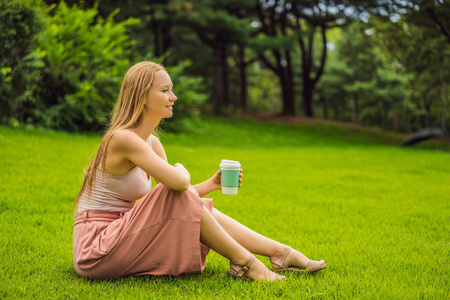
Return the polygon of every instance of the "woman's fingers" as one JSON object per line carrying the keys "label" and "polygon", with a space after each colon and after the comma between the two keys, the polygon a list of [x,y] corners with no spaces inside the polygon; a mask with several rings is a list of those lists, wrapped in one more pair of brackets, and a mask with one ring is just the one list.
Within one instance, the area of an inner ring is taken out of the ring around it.
{"label": "woman's fingers", "polygon": [[242,179],[243,175],[243,171],[244,170],[240,169],[240,173],[239,178],[240,176],[239,181],[239,187],[241,187]]}

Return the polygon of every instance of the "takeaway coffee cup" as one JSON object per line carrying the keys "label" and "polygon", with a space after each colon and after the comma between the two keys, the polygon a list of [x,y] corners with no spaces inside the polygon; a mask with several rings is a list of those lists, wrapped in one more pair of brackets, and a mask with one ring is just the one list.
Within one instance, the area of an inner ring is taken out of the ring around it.
{"label": "takeaway coffee cup", "polygon": [[222,159],[220,165],[222,190],[222,194],[238,194],[239,179],[241,164],[237,161],[228,160]]}

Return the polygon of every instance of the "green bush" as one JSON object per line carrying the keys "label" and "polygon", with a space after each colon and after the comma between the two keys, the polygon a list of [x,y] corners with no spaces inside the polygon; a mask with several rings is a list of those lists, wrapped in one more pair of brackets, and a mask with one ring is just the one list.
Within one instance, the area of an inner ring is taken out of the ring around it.
{"label": "green bush", "polygon": [[[117,98],[124,75],[130,66],[135,62],[133,49],[134,41],[130,40],[128,32],[132,26],[138,23],[139,19],[130,19],[116,24],[114,18],[118,10],[103,20],[99,15],[96,7],[84,10],[75,5],[70,7],[64,2],[49,7],[39,0],[21,1],[7,1],[1,2],[0,46],[0,96],[1,122],[16,126],[23,124],[32,124],[59,130],[74,131],[102,131]],[[195,125],[191,122],[200,115],[202,106],[207,99],[202,78],[185,76],[183,71],[190,66],[191,61],[183,61],[176,66],[167,68],[175,85],[175,92],[179,99],[174,109],[175,118],[162,127],[170,131],[184,131]]]}
{"label": "green bush", "polygon": [[43,66],[42,58],[45,54],[36,47],[35,35],[40,30],[40,19],[36,10],[30,7],[27,1],[13,1],[5,0],[0,3],[0,114],[0,121],[3,123],[9,123],[13,125],[19,122],[24,122],[28,117],[28,112],[27,107],[32,106],[36,99],[33,93],[33,89],[40,78],[40,71]]}
{"label": "green bush", "polygon": [[98,12],[96,8],[84,10],[75,5],[70,7],[62,1],[46,19],[42,31],[39,36],[39,44],[45,52],[45,66],[42,72],[42,81],[37,90],[37,98],[40,99],[33,112],[34,121],[47,127],[72,131],[97,131],[102,129],[119,91],[121,82],[133,55],[132,47],[134,42],[129,39],[127,32],[131,26],[138,23],[138,19],[129,19],[123,22],[115,23],[114,18],[115,12],[105,19],[98,16]]}

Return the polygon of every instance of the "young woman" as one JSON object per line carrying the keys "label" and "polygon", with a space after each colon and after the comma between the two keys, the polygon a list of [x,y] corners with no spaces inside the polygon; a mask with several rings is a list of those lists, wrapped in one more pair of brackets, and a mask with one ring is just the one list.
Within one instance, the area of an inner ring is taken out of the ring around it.
{"label": "young woman", "polygon": [[[177,99],[173,92],[171,79],[163,66],[152,62],[141,62],[130,68],[125,77],[109,128],[102,140],[96,155],[87,168],[84,182],[74,205],[76,211],[73,238],[73,259],[76,272],[81,276],[96,279],[116,278],[131,275],[176,275],[190,273],[200,273],[204,270],[206,256],[210,248],[231,261],[228,275],[263,281],[284,281],[285,277],[268,270],[252,253],[269,257],[274,271],[292,270],[314,272],[326,267],[323,261],[312,261],[296,250],[256,233],[212,207],[212,199],[201,198],[213,191],[221,189],[219,171],[203,183],[191,186],[189,172],[180,164],[170,165],[160,141],[152,134],[161,119],[172,117],[174,104]],[[158,184],[151,189],[151,176]]]}

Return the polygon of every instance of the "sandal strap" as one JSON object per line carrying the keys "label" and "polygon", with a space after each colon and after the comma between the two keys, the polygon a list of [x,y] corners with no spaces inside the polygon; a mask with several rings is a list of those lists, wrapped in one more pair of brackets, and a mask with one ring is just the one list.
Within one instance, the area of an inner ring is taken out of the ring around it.
{"label": "sandal strap", "polygon": [[254,255],[252,255],[248,262],[245,265],[241,266],[231,263],[230,264],[230,270],[233,274],[233,276],[239,277],[243,277],[254,263],[256,259]]}
{"label": "sandal strap", "polygon": [[275,265],[275,269],[283,269],[288,267],[285,262],[288,256],[292,249],[292,248],[288,246],[284,252],[282,258],[278,259],[272,259],[271,257],[270,261],[272,265],[272,269]]}
{"label": "sandal strap", "polygon": [[327,265],[325,264],[321,264],[320,261],[309,260],[306,266],[305,270],[310,273],[318,271],[327,267]]}

